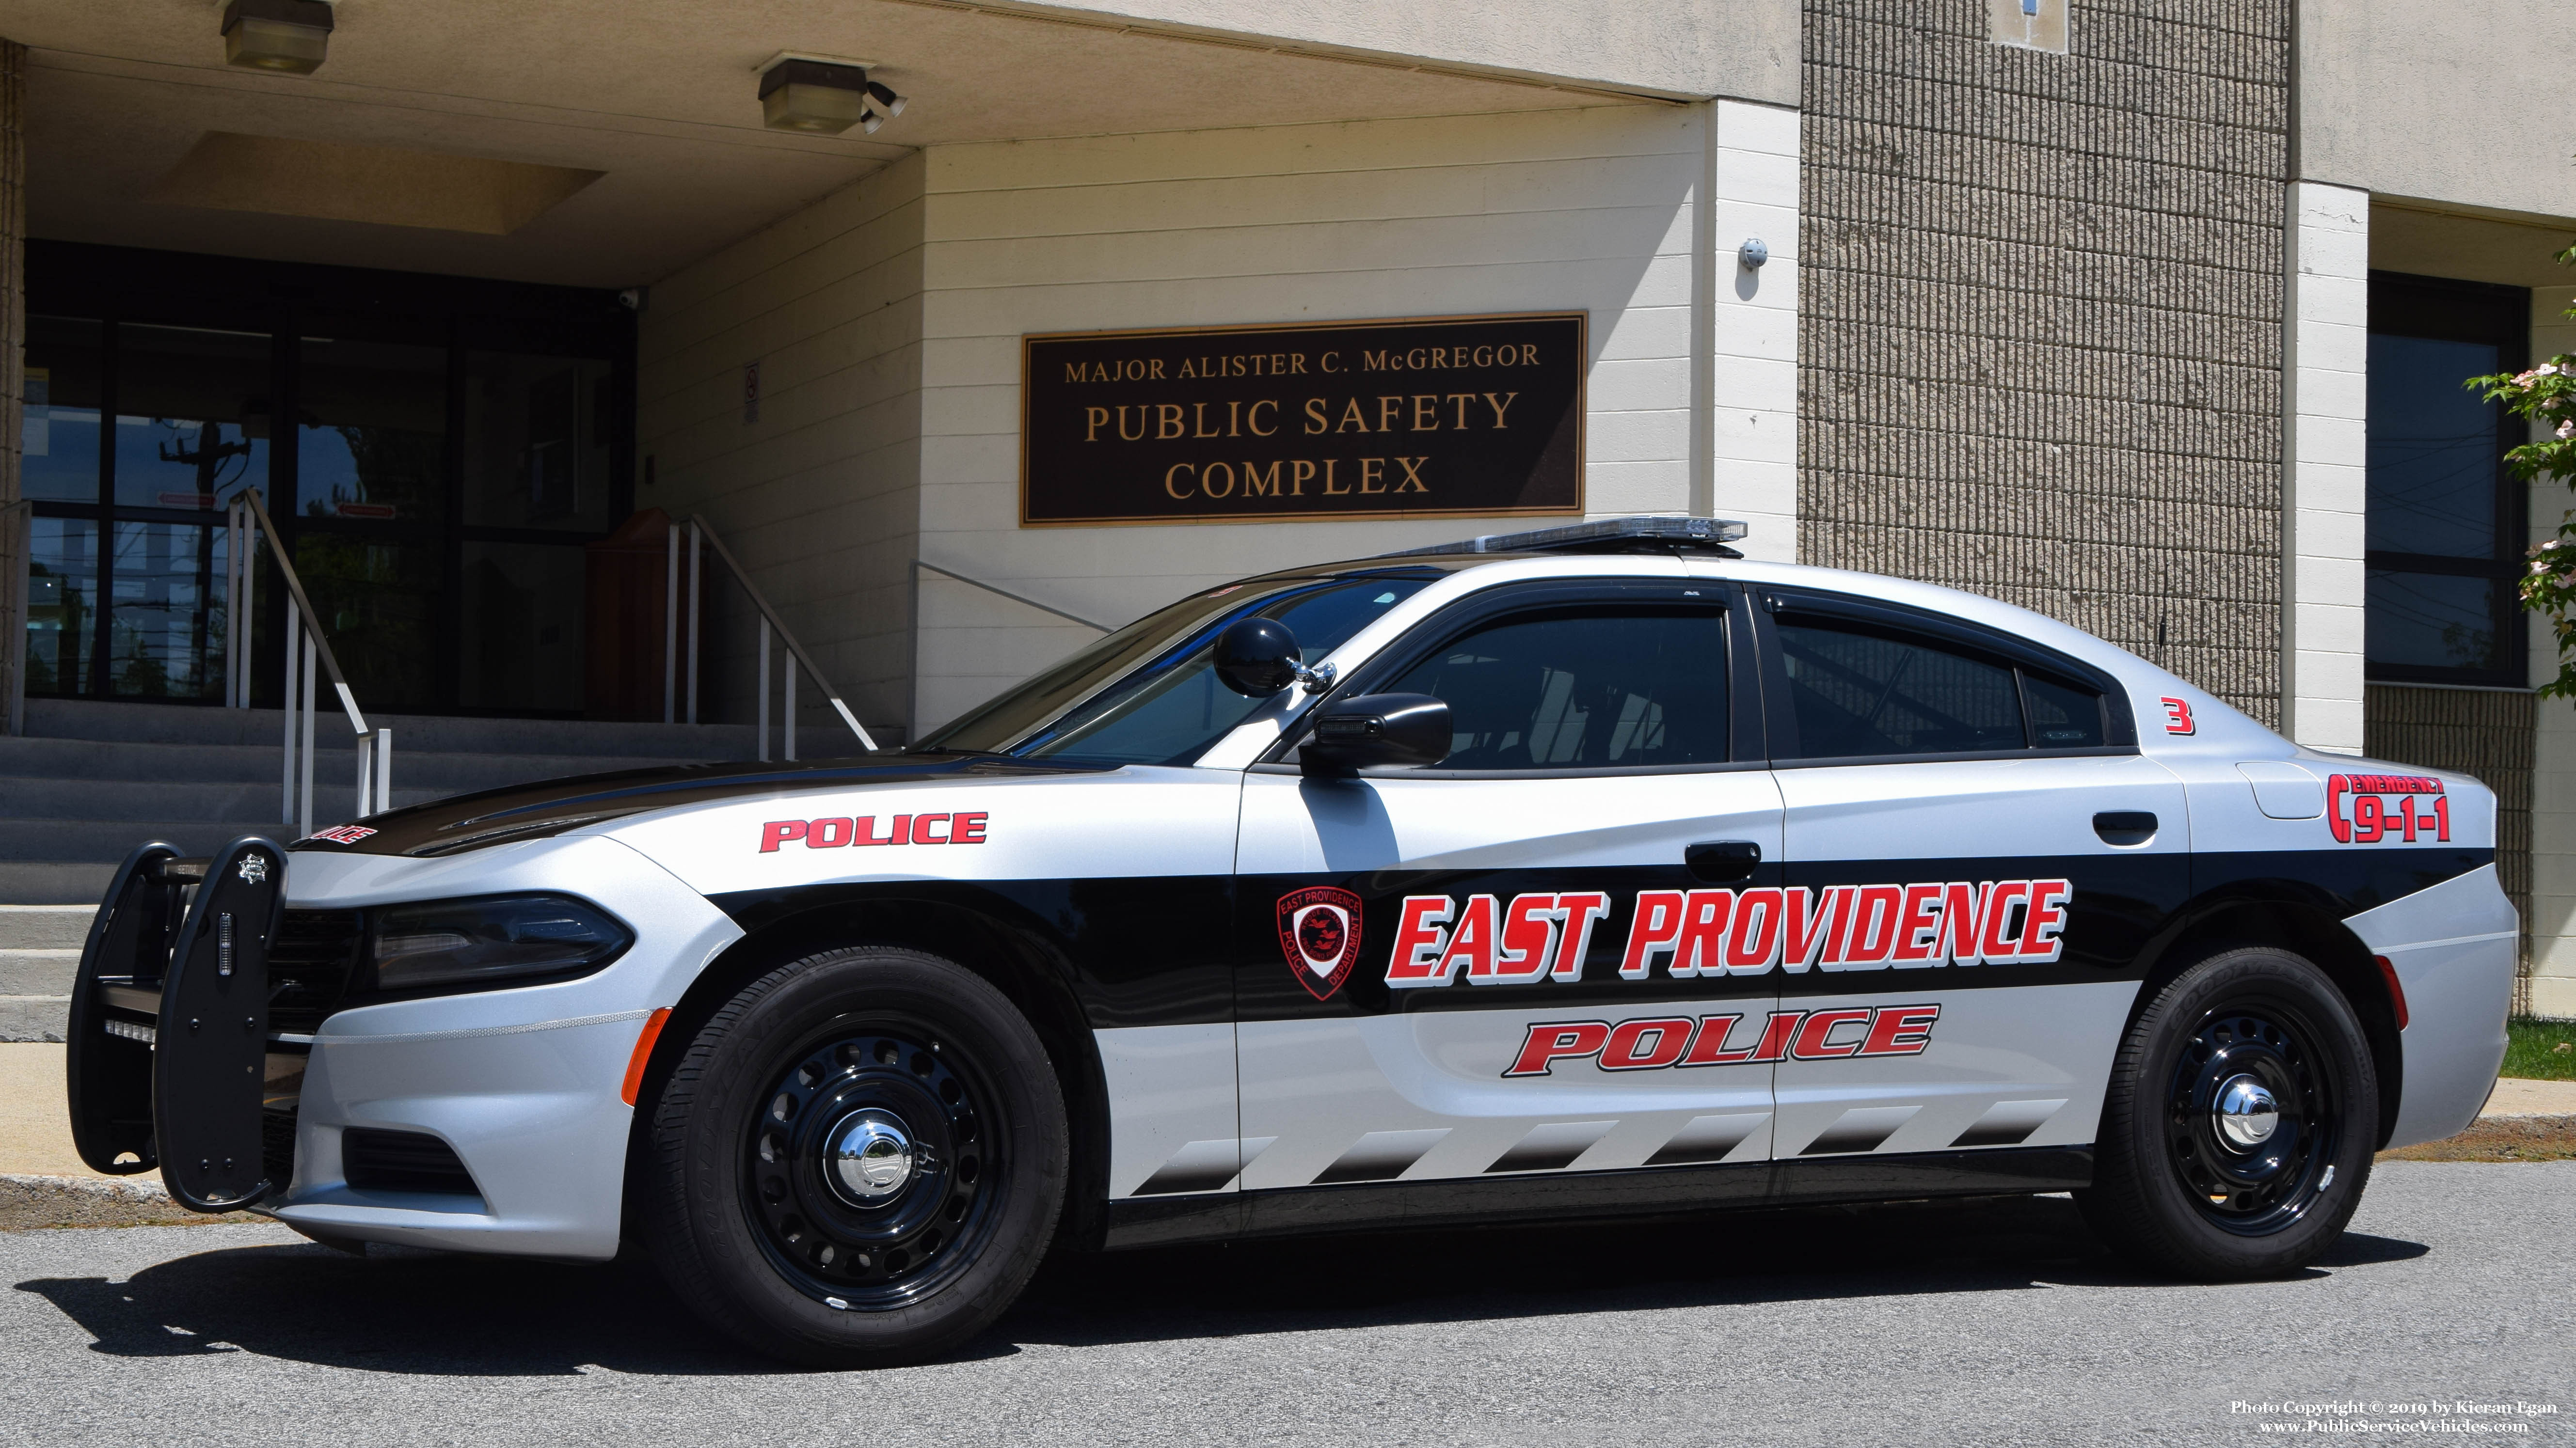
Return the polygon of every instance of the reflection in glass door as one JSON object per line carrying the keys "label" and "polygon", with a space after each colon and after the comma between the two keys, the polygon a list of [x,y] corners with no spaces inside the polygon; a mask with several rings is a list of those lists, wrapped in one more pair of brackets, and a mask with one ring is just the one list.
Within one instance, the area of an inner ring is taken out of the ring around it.
{"label": "reflection in glass door", "polygon": [[[246,488],[260,488],[354,690],[369,710],[577,715],[584,710],[586,553],[630,508],[632,318],[607,294],[331,271],[252,276],[263,264],[171,256],[136,274],[125,256],[45,242],[31,260],[22,411],[22,489],[33,506],[25,681],[32,696],[221,702],[225,688],[227,505]],[[263,560],[250,627],[254,703],[273,706],[281,682],[282,588]],[[133,316],[67,313],[66,301]]]}
{"label": "reflection in glass door", "polygon": [[447,348],[307,336],[297,341],[296,564],[357,695],[372,708],[414,711],[438,707],[443,546],[448,537],[448,352]]}
{"label": "reflection in glass door", "polygon": [[95,691],[97,679],[91,666],[95,656],[97,605],[97,524],[92,521],[38,515],[32,521],[26,656],[26,693],[35,697],[83,695]]}
{"label": "reflection in glass door", "polygon": [[601,536],[618,520],[611,472],[613,407],[608,364],[594,359],[471,350],[464,357],[461,569],[458,578],[459,703],[474,710],[549,713],[583,708],[586,562],[581,540]]}
{"label": "reflection in glass door", "polygon": [[117,327],[115,364],[116,412],[113,500],[122,508],[219,512],[242,487],[264,485],[268,478],[271,342],[266,334],[127,325]]}
{"label": "reflection in glass door", "polygon": [[226,574],[230,530],[220,525],[121,520],[115,523],[109,648],[110,694],[121,697],[152,699],[221,699],[226,626],[222,581]]}

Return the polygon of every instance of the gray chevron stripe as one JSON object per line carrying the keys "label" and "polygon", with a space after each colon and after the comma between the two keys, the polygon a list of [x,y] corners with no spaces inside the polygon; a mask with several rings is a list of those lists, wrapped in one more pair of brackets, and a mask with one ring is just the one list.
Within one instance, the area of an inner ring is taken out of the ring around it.
{"label": "gray chevron stripe", "polygon": [[1800,1155],[1871,1152],[1880,1147],[1906,1122],[1922,1109],[1919,1105],[1855,1108],[1848,1110],[1801,1150]]}
{"label": "gray chevron stripe", "polygon": [[1954,1148],[2014,1145],[2025,1140],[2050,1119],[2067,1103],[2065,1099],[1997,1102],[1950,1144]]}
{"label": "gray chevron stripe", "polygon": [[1722,1160],[1744,1143],[1769,1119],[1770,1112],[1744,1114],[1708,1115],[1692,1118],[1644,1162],[1649,1166],[1718,1162]]}
{"label": "gray chevron stripe", "polygon": [[1558,1170],[1568,1166],[1617,1124],[1615,1120],[1541,1124],[1533,1127],[1522,1139],[1484,1170],[1488,1173]]}
{"label": "gray chevron stripe", "polygon": [[1450,1127],[1402,1131],[1368,1132],[1313,1180],[1317,1184],[1390,1180],[1400,1175],[1450,1133]]}
{"label": "gray chevron stripe", "polygon": [[1133,1191],[1136,1196],[1215,1191],[1229,1185],[1263,1150],[1277,1140],[1276,1136],[1246,1139],[1222,1139],[1188,1142]]}

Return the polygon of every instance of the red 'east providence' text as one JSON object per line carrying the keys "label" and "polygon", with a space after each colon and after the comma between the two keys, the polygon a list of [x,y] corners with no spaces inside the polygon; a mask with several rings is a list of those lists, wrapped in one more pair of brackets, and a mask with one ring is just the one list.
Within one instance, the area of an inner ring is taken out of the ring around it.
{"label": "red 'east providence' text", "polygon": [[[1730,889],[1640,891],[1635,897],[1619,972],[1624,979],[1645,980],[1659,963],[1672,978],[1761,974],[1780,967],[1791,973],[2055,961],[2062,953],[2071,883],[2061,879]],[[1385,976],[1392,988],[1520,984],[1580,981],[1594,927],[1611,912],[1608,894],[1516,894],[1506,906],[1497,895],[1409,896],[1403,902]]]}

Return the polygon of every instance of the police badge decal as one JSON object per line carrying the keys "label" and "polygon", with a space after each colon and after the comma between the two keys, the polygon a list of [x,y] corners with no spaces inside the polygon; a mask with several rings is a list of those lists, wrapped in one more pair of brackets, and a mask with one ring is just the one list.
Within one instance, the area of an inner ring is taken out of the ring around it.
{"label": "police badge decal", "polygon": [[1331,998],[1347,979],[1357,959],[1361,935],[1361,901],[1355,893],[1334,887],[1317,886],[1295,891],[1280,898],[1277,907],[1279,939],[1286,958],[1300,984],[1319,1001]]}

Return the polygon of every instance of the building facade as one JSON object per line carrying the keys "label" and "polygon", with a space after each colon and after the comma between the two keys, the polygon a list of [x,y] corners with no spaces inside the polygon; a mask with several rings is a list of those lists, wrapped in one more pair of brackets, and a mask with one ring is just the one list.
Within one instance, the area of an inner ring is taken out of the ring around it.
{"label": "building facade", "polygon": [[[223,701],[228,638],[253,652],[251,703],[283,683],[280,620],[218,618],[229,499],[259,487],[361,694],[418,714],[660,718],[662,706],[746,719],[791,671],[763,670],[749,595],[704,587],[700,677],[666,664],[652,605],[671,520],[701,519],[872,732],[913,738],[1120,623],[1232,576],[1519,526],[1514,508],[1440,508],[1395,489],[1308,508],[1234,489],[1241,448],[1183,505],[1182,407],[1194,442],[1232,392],[1103,393],[1097,429],[1134,421],[1138,460],[1110,483],[1169,493],[1177,521],[1049,514],[1074,439],[1044,419],[1047,339],[1130,332],[1223,358],[1245,327],[1329,343],[1334,326],[1521,316],[1579,317],[1562,491],[1524,493],[1560,517],[1687,512],[1746,520],[1749,553],[1937,580],[2059,616],[2172,668],[2313,747],[2470,769],[2505,799],[2505,874],[2530,931],[2531,1009],[2576,1016],[2576,710],[2531,694],[2557,660],[2512,604],[2523,550],[2575,502],[2512,480],[2500,457],[2524,433],[2457,383],[2576,347],[2576,274],[2549,259],[2576,237],[2576,126],[2555,102],[2576,63],[2576,30],[2548,5],[2460,13],[2417,0],[1795,0],[1259,6],[1240,0],[830,0],[809,6],[330,5],[326,59],[308,75],[228,66],[218,12],[188,0],[106,9],[0,2],[0,244],[13,391],[0,493],[27,584],[8,623],[27,696]],[[1400,378],[1283,378],[1282,406],[1324,405],[1319,456],[1378,482],[1517,395],[1509,382]],[[834,135],[769,126],[762,78],[795,57],[864,68],[903,108]],[[809,679],[798,716],[832,723]]]}

